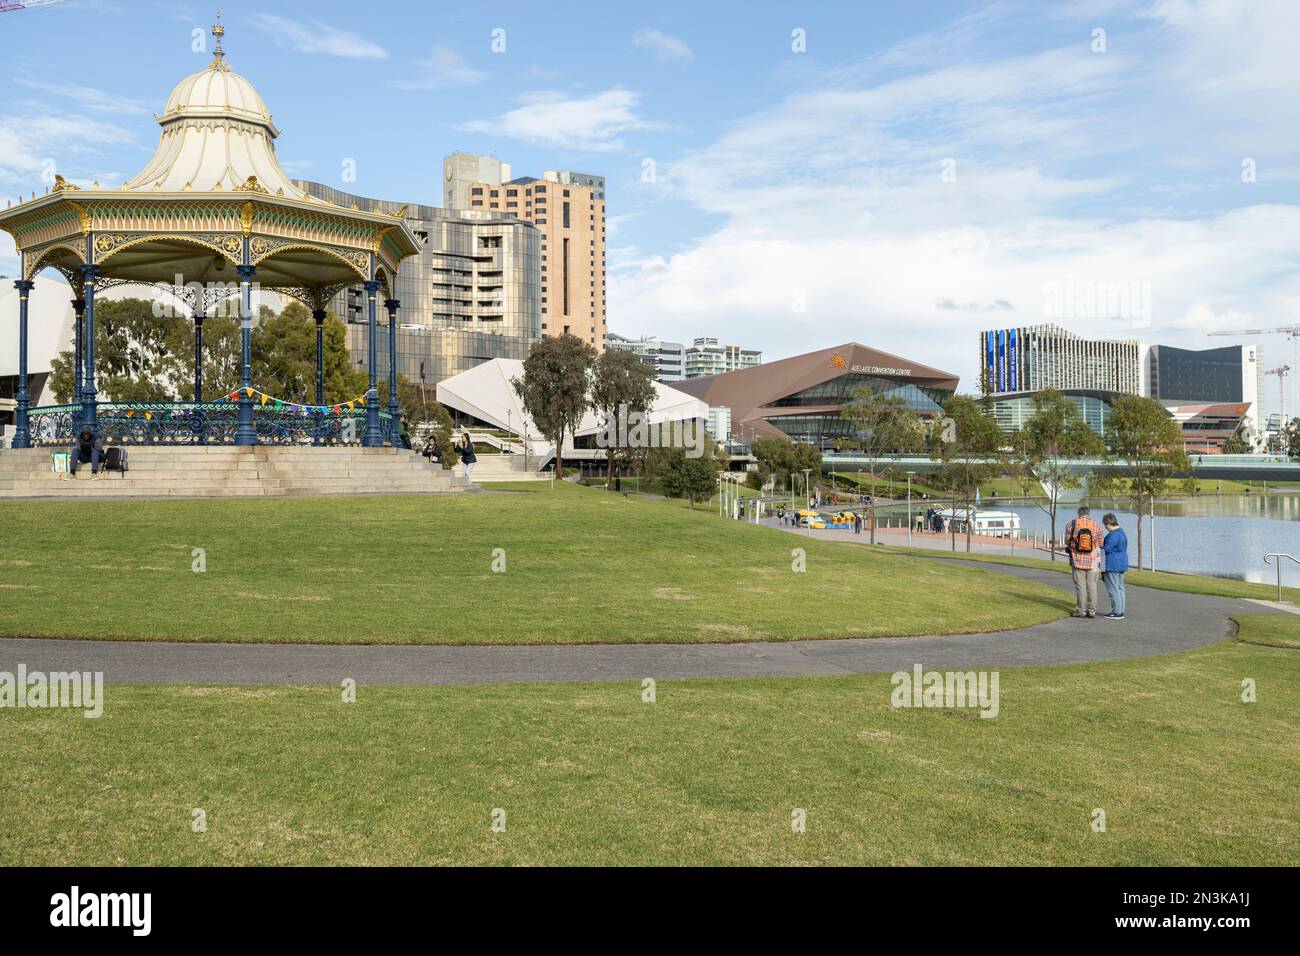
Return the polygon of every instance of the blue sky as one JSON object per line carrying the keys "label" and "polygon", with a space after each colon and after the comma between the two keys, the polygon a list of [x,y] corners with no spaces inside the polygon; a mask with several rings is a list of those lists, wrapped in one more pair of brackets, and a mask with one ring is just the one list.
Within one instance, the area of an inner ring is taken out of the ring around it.
{"label": "blue sky", "polygon": [[[974,378],[978,329],[1053,320],[1082,333],[1201,347],[1235,341],[1205,337],[1207,330],[1300,323],[1300,97],[1292,46],[1300,30],[1300,3],[1178,0],[1073,2],[517,4],[357,3],[240,0],[223,4],[228,62],[256,85],[282,130],[277,152],[289,172],[372,196],[438,204],[440,157],[455,149],[495,154],[523,175],[559,167],[601,173],[608,179],[610,329],[680,340],[707,334],[763,349],[772,358],[854,340]],[[69,0],[0,17],[0,62],[7,94],[0,104],[0,194],[38,190],[47,159],[72,180],[118,184],[146,164],[157,139],[153,116],[180,78],[207,65],[211,46],[195,52],[191,31],[213,22],[210,6],[145,0]],[[1291,359],[1282,337],[1260,338],[1268,368]],[[14,272],[13,245],[0,235],[0,272]],[[356,161],[357,182],[339,182],[347,160]],[[1276,379],[1268,380],[1266,407],[1276,408]],[[493,30],[504,30],[505,50],[493,52]]]}

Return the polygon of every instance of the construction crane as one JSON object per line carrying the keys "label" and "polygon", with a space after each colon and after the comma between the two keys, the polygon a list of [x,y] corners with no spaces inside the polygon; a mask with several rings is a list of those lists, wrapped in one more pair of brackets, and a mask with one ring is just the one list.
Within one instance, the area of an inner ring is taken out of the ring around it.
{"label": "construction crane", "polygon": [[1287,405],[1286,400],[1286,389],[1285,384],[1287,376],[1292,369],[1291,365],[1284,365],[1277,368],[1268,370],[1264,372],[1264,376],[1275,375],[1279,377],[1279,388],[1281,407],[1281,412],[1283,427],[1289,422],[1286,412]]}
{"label": "construction crane", "polygon": [[[1285,335],[1291,340],[1292,354],[1292,362],[1288,365],[1282,367],[1289,371],[1295,368],[1300,368],[1300,325],[1259,329],[1237,330],[1218,330],[1207,333],[1211,336],[1237,336],[1279,334]],[[1286,421],[1285,410],[1285,379],[1286,373],[1276,369],[1264,374],[1279,374],[1279,382],[1283,398],[1282,418]],[[1292,407],[1300,407],[1299,401]]]}
{"label": "construction crane", "polygon": [[10,12],[23,10],[55,3],[62,2],[62,0],[21,0],[21,3],[16,0],[0,0],[0,12]]}

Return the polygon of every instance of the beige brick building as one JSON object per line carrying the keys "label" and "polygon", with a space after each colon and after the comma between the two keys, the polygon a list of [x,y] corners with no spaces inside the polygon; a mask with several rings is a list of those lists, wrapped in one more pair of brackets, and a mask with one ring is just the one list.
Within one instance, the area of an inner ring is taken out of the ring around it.
{"label": "beige brick building", "polygon": [[546,171],[542,179],[523,177],[500,183],[481,181],[467,184],[467,208],[516,216],[533,224],[541,234],[541,329],[543,336],[574,335],[603,351],[606,332],[606,225],[604,178],[566,171]]}

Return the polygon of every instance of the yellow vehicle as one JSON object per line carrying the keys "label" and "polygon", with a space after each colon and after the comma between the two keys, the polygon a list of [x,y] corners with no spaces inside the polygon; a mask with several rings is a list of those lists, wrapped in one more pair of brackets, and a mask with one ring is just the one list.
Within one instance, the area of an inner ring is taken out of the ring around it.
{"label": "yellow vehicle", "polygon": [[816,529],[823,529],[827,526],[824,519],[818,512],[808,509],[801,509],[798,513],[798,517],[800,526]]}

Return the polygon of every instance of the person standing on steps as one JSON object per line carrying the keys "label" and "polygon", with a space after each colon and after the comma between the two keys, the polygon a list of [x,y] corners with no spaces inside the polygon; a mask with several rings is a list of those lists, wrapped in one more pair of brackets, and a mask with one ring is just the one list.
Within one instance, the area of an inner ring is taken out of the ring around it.
{"label": "person standing on steps", "polygon": [[1116,516],[1111,512],[1102,517],[1106,533],[1103,543],[1104,560],[1103,577],[1111,608],[1111,612],[1103,616],[1108,619],[1115,620],[1125,620],[1126,598],[1124,576],[1128,568],[1128,544],[1126,534],[1119,526]]}
{"label": "person standing on steps", "polygon": [[1096,617],[1096,594],[1102,556],[1102,531],[1090,516],[1090,509],[1085,505],[1078,509],[1076,519],[1069,522],[1066,528],[1066,544],[1072,570],[1072,576],[1076,597],[1076,606],[1071,616],[1090,619]]}
{"label": "person standing on steps", "polygon": [[465,479],[467,484],[472,483],[472,471],[477,459],[474,449],[473,443],[467,431],[462,433],[460,444],[457,449],[465,468]]}

